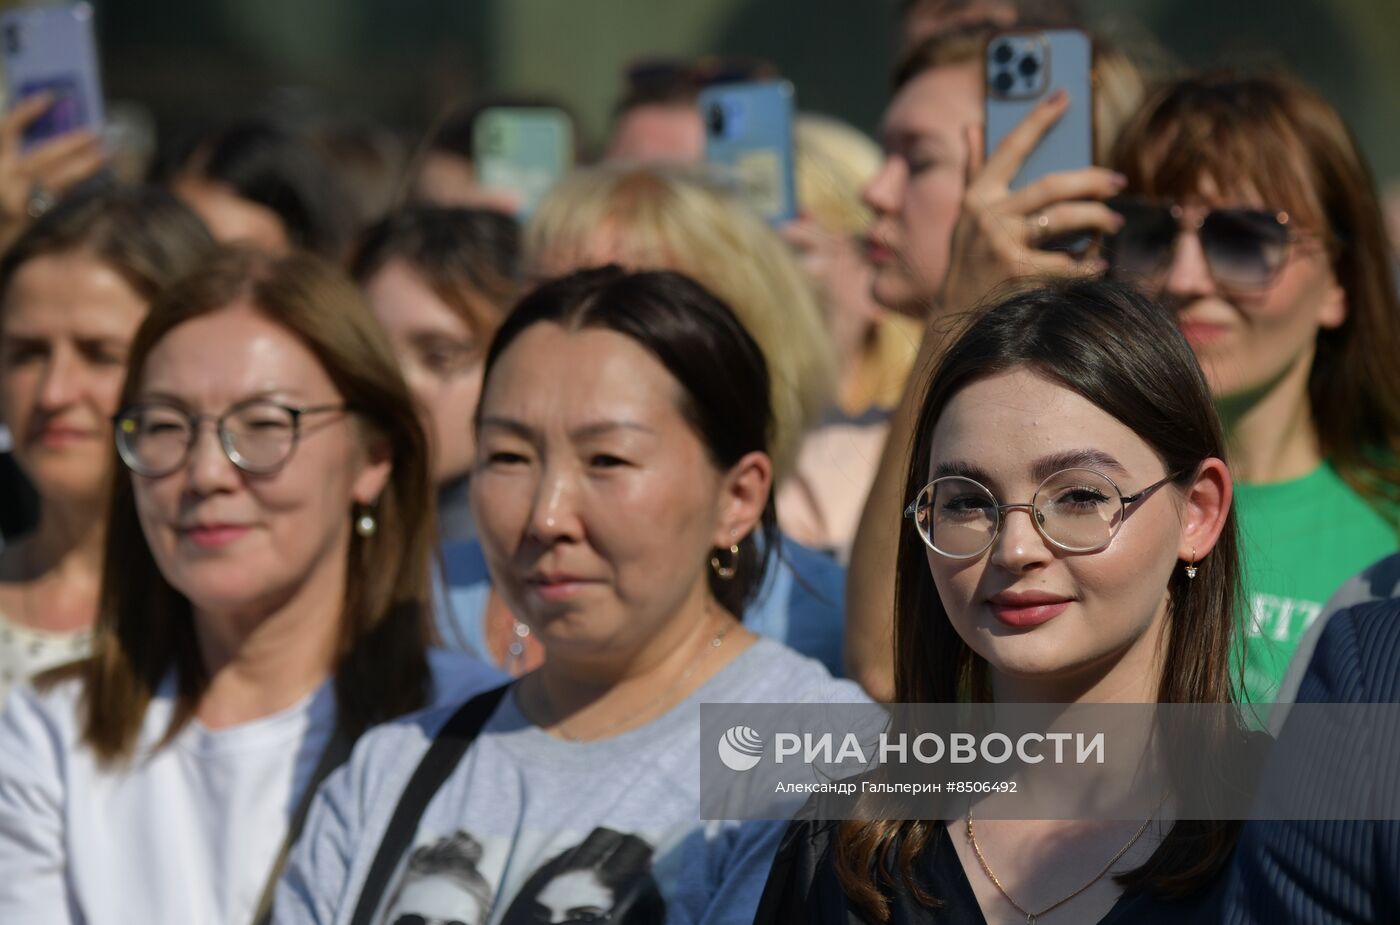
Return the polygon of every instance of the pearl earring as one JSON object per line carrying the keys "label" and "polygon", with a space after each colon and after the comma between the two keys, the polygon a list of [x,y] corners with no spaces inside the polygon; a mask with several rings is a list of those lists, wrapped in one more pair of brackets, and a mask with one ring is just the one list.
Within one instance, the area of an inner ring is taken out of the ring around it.
{"label": "pearl earring", "polygon": [[370,510],[366,509],[356,518],[355,527],[356,532],[360,537],[365,538],[373,536],[377,530],[377,522]]}

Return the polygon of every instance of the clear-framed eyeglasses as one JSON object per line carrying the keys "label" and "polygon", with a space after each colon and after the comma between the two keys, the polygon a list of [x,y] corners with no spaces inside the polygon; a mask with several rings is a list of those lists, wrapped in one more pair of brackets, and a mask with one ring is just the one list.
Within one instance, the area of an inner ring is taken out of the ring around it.
{"label": "clear-framed eyeglasses", "polygon": [[163,477],[185,466],[205,420],[214,423],[222,450],[232,463],[245,472],[263,475],[275,473],[291,458],[302,432],[302,418],[310,415],[346,411],[344,403],[301,407],[287,405],[267,399],[253,399],[236,404],[218,416],[192,414],[176,403],[156,400],[131,405],[114,417],[116,444],[121,459],[135,474],[152,478]]}
{"label": "clear-framed eyeglasses", "polygon": [[1068,468],[1053,473],[1041,483],[1028,503],[1000,503],[992,492],[981,483],[963,476],[944,476],[930,481],[906,508],[903,515],[913,520],[924,543],[935,552],[950,559],[971,559],[981,555],[992,546],[1000,530],[1005,512],[1021,508],[1030,514],[1036,529],[1051,546],[1068,552],[1085,553],[1098,551],[1108,546],[1122,524],[1128,507],[1175,478],[1171,474],[1131,495],[1123,495],[1115,482],[1101,471],[1085,468]]}

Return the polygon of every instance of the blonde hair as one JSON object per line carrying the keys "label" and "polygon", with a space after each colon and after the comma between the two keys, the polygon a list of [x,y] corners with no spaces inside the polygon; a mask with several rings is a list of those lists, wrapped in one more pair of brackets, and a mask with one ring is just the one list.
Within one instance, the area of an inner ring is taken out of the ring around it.
{"label": "blonde hair", "polygon": [[850,125],[828,116],[804,113],[798,116],[794,125],[797,197],[802,213],[824,230],[833,234],[854,234],[864,231],[872,219],[872,213],[861,201],[862,190],[880,169],[882,158],[881,150],[870,138]]}
{"label": "blonde hair", "polygon": [[761,348],[770,372],[774,430],[770,444],[777,478],[792,471],[803,434],[827,408],[835,377],[835,358],[816,294],[787,246],[756,212],[708,174],[694,168],[671,165],[605,165],[576,172],[559,183],[541,203],[525,231],[525,263],[534,276],[550,276],[614,261],[635,270],[668,269],[688,275],[725,301]]}

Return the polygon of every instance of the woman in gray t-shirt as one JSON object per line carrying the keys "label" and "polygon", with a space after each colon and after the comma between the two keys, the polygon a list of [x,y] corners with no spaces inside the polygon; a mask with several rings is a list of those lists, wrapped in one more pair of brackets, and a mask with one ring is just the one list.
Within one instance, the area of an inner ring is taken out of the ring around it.
{"label": "woman in gray t-shirt", "polygon": [[[748,631],[739,620],[778,544],[756,542],[755,533],[776,537],[771,490],[769,375],[758,347],[725,305],[685,276],[667,272],[629,273],[612,267],[581,272],[543,286],[518,305],[498,333],[486,360],[471,491],[474,512],[495,589],[547,653],[542,667],[514,683],[418,816],[414,835],[388,882],[361,894],[400,795],[452,709],[426,713],[371,732],[319,796],[276,901],[279,922],[350,922],[361,904],[376,923],[463,922],[750,922],[780,831],[779,823],[702,823],[699,810],[700,702],[862,701],[858,687],[832,680],[821,665]],[[413,862],[452,845],[472,844],[472,871],[426,883]],[[486,911],[461,886],[479,878],[492,892]]]}

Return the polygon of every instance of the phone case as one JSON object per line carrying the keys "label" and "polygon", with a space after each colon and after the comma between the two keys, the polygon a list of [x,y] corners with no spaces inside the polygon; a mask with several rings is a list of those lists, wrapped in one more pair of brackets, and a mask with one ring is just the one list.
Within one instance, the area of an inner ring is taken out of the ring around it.
{"label": "phone case", "polygon": [[708,163],[715,165],[770,222],[781,223],[795,219],[797,212],[794,173],[793,126],[794,94],[792,85],[787,81],[773,80],[719,85],[706,88],[699,96],[699,107],[705,127],[705,156]]}
{"label": "phone case", "polygon": [[1087,34],[1077,30],[1022,31],[1015,30],[997,35],[988,42],[986,57],[986,102],[985,145],[988,156],[1042,99],[1061,88],[1069,93],[1069,107],[1038,143],[1010,184],[1013,191],[1051,173],[1084,168],[1093,164],[1094,134],[1092,78],[1092,47]]}
{"label": "phone case", "polygon": [[474,168],[481,186],[515,193],[520,203],[518,217],[527,219],[547,191],[572,168],[574,153],[573,124],[568,114],[558,108],[540,107],[490,107],[479,113],[473,131]]}
{"label": "phone case", "polygon": [[26,147],[79,128],[101,131],[104,119],[100,74],[93,29],[93,9],[87,2],[63,5],[13,8],[0,14],[0,58],[3,62],[10,107],[35,93],[48,92],[55,96],[55,103],[25,131],[24,142]]}

